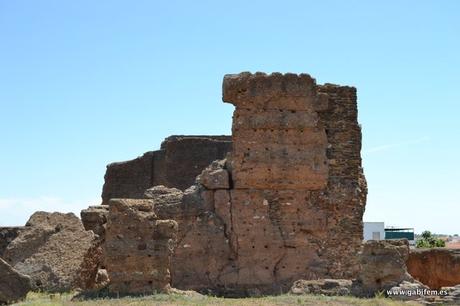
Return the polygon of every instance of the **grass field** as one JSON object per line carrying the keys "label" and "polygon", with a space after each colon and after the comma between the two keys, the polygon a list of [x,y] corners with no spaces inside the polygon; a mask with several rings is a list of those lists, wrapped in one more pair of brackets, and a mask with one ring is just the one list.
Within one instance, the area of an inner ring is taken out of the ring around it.
{"label": "grass field", "polygon": [[385,298],[361,299],[350,297],[332,297],[308,295],[299,296],[295,295],[289,295],[271,296],[255,298],[244,298],[238,299],[211,297],[212,296],[171,294],[172,295],[160,294],[149,296],[133,298],[107,299],[99,299],[80,301],[70,301],[73,295],[69,293],[64,294],[29,293],[26,300],[16,305],[32,305],[36,306],[49,305],[102,306],[114,305],[118,306],[127,305],[131,306],[170,305],[240,305],[244,306],[255,305],[267,306],[288,305],[329,305],[333,306],[344,305],[373,306],[421,305],[416,303],[406,303],[395,301]]}

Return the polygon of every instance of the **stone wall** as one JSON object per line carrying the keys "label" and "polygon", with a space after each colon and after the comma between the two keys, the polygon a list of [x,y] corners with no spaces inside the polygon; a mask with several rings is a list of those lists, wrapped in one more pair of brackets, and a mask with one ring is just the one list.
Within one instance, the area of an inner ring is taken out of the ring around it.
{"label": "stone wall", "polygon": [[224,77],[223,100],[235,104],[232,133],[233,149],[227,160],[213,162],[197,179],[197,184],[183,192],[158,186],[147,191],[146,196],[154,200],[156,213],[164,218],[175,219],[179,223],[178,243],[172,259],[172,285],[177,288],[207,291],[217,294],[242,296],[257,293],[274,293],[287,292],[294,281],[300,279],[333,278],[356,278],[359,267],[357,254],[362,243],[362,216],[364,211],[367,189],[361,166],[361,132],[357,120],[356,89],[327,84],[320,86],[308,75],[244,73]]}
{"label": "stone wall", "polygon": [[365,242],[359,255],[360,271],[356,281],[354,282],[352,290],[353,295],[365,297],[373,297],[380,292],[383,292],[401,284],[403,282],[413,282],[414,280],[407,270],[406,262],[409,256],[409,244],[407,239],[396,240],[370,240]]}
{"label": "stone wall", "polygon": [[10,242],[12,241],[19,235],[20,231],[24,229],[24,227],[20,226],[16,227],[0,227],[0,257],[3,257],[3,254]]}
{"label": "stone wall", "polygon": [[411,250],[407,263],[408,270],[411,275],[418,280],[433,289],[438,289],[447,286],[454,286],[460,284],[460,249],[436,248],[432,249],[417,249]]}
{"label": "stone wall", "polygon": [[153,211],[153,202],[149,200],[117,199],[111,199],[105,236],[104,252],[105,264],[110,281],[109,288],[110,293],[119,294],[150,294],[157,291],[168,291],[170,287],[170,261],[177,232],[177,223],[173,220],[159,220],[157,216]]}
{"label": "stone wall", "polygon": [[[162,145],[162,154],[154,164],[152,173],[156,176],[151,185],[166,185],[149,188],[143,196],[151,200],[154,212],[159,219],[174,219],[178,224],[177,244],[171,259],[171,285],[179,289],[204,291],[219,295],[236,296],[287,292],[294,281],[301,279],[340,278],[355,278],[359,270],[358,254],[362,240],[362,218],[366,200],[367,188],[361,165],[361,131],[357,121],[356,88],[330,84],[319,85],[308,75],[282,74],[244,73],[224,76],[223,100],[236,106],[233,118],[231,154],[227,155],[227,159],[213,162],[197,177],[196,184],[184,190],[185,182],[177,189],[163,183],[172,172],[177,178],[194,168],[188,157],[188,151],[200,152],[204,145],[195,148],[185,142],[172,141]],[[135,197],[141,197],[140,192],[147,185],[146,181],[136,192]],[[106,176],[106,185],[115,187],[110,178]],[[223,148],[218,155],[225,156]],[[227,150],[230,144],[226,139]]]}
{"label": "stone wall", "polygon": [[326,157],[326,150],[328,141],[324,125],[320,120],[318,112],[327,107],[326,97],[317,95],[314,80],[306,74],[298,76],[293,74],[268,76],[243,74],[226,76],[224,80],[224,101],[230,102],[236,106],[233,116],[232,134],[233,138],[232,163],[232,174],[236,189],[283,190],[318,190],[326,187],[328,174],[328,165]]}
{"label": "stone wall", "polygon": [[170,187],[175,187],[184,190],[193,184],[197,175],[208,165],[214,160],[224,158],[231,149],[231,140],[230,136],[169,136],[161,145],[160,150],[148,152],[137,158],[129,161],[113,163],[108,165],[105,177],[105,181],[102,194],[103,204],[108,204],[108,200],[112,198],[142,198],[145,190],[155,185],[164,185]]}
{"label": "stone wall", "polygon": [[229,220],[229,199],[227,190],[208,190],[199,184],[187,189],[183,192],[177,189],[157,185],[146,192],[146,197],[153,200],[155,213],[162,219],[175,219],[179,226],[175,251],[172,257],[171,272],[171,285],[176,288],[186,290],[198,290],[206,293],[230,295],[234,290],[236,295],[241,295],[232,286],[235,282],[236,273],[235,254],[231,248]]}
{"label": "stone wall", "polygon": [[358,268],[356,255],[362,242],[362,218],[367,190],[361,166],[361,132],[357,121],[356,88],[331,85],[317,86],[314,79],[305,74],[255,74],[243,73],[238,75],[227,75],[224,79],[223,100],[236,106],[232,126],[233,146],[230,164],[233,187],[230,191],[230,221],[232,248],[237,255],[238,287],[250,287],[256,285],[262,288],[272,286],[272,290],[285,290],[294,280],[330,277],[335,278],[350,278],[356,275]]}

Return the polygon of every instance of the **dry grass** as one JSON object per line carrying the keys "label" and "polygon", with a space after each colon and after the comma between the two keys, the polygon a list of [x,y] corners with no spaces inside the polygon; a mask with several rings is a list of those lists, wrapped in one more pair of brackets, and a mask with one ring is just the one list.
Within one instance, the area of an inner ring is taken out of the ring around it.
{"label": "dry grass", "polygon": [[218,305],[267,306],[290,305],[324,305],[337,306],[346,305],[369,306],[378,306],[421,305],[416,303],[405,303],[391,300],[386,298],[378,297],[371,299],[360,299],[352,297],[332,297],[308,295],[297,296],[293,295],[267,296],[267,297],[235,299],[196,295],[190,296],[175,294],[168,295],[160,294],[149,296],[132,298],[128,297],[117,299],[99,299],[80,301],[71,301],[73,294],[62,294],[29,293],[26,300],[16,305],[26,305],[35,306],[54,305],[58,306],[62,305],[77,306],[103,306],[114,305],[118,306],[127,305],[131,306],[176,305]]}

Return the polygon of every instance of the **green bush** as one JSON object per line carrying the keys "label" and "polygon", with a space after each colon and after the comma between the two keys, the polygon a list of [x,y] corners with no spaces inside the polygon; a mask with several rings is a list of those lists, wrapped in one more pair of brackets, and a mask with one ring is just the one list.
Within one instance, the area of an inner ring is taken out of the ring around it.
{"label": "green bush", "polygon": [[441,247],[445,247],[445,241],[441,239],[434,237],[430,231],[424,231],[421,236],[421,238],[417,239],[416,246],[418,248],[426,248]]}

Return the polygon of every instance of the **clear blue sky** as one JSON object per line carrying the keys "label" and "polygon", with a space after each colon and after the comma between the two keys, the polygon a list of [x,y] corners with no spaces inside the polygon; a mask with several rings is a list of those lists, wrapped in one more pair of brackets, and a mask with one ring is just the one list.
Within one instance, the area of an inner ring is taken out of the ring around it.
{"label": "clear blue sky", "polygon": [[386,225],[413,226],[417,232],[427,229],[440,233],[460,233],[460,162],[460,119],[460,1],[454,1],[190,1],[5,1],[0,2],[0,225],[23,224],[34,210],[78,211],[87,206],[99,203],[106,163],[135,158],[146,151],[158,148],[162,139],[172,134],[230,134],[232,106],[221,102],[221,83],[224,74],[251,71],[309,72],[320,83],[329,82],[358,87],[359,119],[363,127],[363,162],[369,186],[369,194],[365,217],[366,221],[385,221]]}

